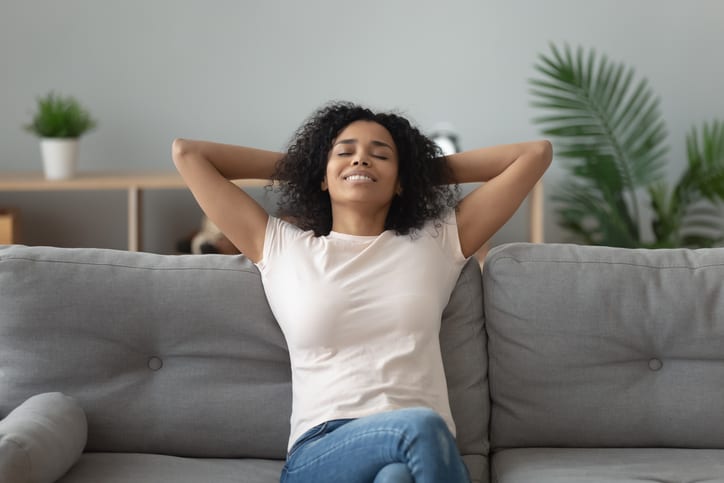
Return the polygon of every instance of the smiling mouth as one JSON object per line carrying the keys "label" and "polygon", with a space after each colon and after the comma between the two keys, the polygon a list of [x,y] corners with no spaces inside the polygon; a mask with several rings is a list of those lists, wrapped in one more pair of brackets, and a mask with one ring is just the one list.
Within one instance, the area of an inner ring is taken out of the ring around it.
{"label": "smiling mouth", "polygon": [[362,175],[351,175],[343,178],[347,181],[358,182],[374,182],[376,181],[368,176]]}

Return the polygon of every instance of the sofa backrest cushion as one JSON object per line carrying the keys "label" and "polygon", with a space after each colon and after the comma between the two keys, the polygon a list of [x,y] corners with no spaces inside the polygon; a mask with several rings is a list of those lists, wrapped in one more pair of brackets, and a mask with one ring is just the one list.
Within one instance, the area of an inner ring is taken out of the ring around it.
{"label": "sofa backrest cushion", "polygon": [[283,337],[270,313],[255,268],[246,258],[217,256],[168,256],[107,250],[15,247],[0,250],[0,391],[0,411],[4,412],[34,393],[57,391],[73,396],[85,410],[88,421],[88,450],[207,456],[277,456],[288,433],[287,415],[291,408],[289,361]]}
{"label": "sofa backrest cushion", "polygon": [[487,342],[484,327],[482,281],[479,263],[472,257],[464,267],[442,317],[440,340],[452,414],[456,425],[456,441],[471,474],[473,481],[487,481],[488,475],[489,430],[490,404],[487,371],[488,373]]}
{"label": "sofa backrest cushion", "polygon": [[724,420],[722,413],[724,390],[724,249],[702,249],[638,250],[591,246],[513,244],[492,249],[485,264],[483,277],[486,325],[489,339],[489,373],[492,404],[491,441],[493,448],[540,447],[685,447],[724,448]]}
{"label": "sofa backrest cushion", "polygon": [[[285,458],[291,406],[291,378],[288,354],[282,333],[270,312],[256,267],[243,256],[203,255],[172,256],[109,250],[11,246],[0,249],[0,418],[33,394],[56,391],[73,396],[85,410],[88,421],[87,450],[173,454],[179,456]],[[486,447],[487,423],[487,385],[484,374],[485,347],[483,338],[480,270],[471,265],[457,288],[443,322],[445,361],[456,372],[449,375],[453,410],[463,450],[482,454]],[[468,331],[462,336],[455,327]]]}

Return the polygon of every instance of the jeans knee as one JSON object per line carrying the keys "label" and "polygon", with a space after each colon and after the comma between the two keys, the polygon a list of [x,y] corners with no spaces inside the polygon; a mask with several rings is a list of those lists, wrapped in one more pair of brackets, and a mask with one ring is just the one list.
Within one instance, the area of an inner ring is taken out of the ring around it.
{"label": "jeans knee", "polygon": [[420,437],[426,440],[437,440],[448,438],[450,434],[444,419],[438,413],[431,409],[423,407],[411,408],[400,410],[400,416],[403,426],[407,427],[407,435],[415,437]]}
{"label": "jeans knee", "polygon": [[373,483],[414,483],[414,479],[407,465],[400,463],[392,463],[383,467],[376,475]]}
{"label": "jeans knee", "polygon": [[435,411],[431,409],[423,407],[413,408],[408,410],[407,420],[410,425],[410,430],[415,439],[437,449],[442,454],[448,454],[455,446],[454,438],[450,432],[444,419]]}
{"label": "jeans knee", "polygon": [[423,407],[417,407],[404,410],[407,411],[409,420],[416,426],[422,429],[433,429],[448,428],[443,418],[435,411],[429,408]]}

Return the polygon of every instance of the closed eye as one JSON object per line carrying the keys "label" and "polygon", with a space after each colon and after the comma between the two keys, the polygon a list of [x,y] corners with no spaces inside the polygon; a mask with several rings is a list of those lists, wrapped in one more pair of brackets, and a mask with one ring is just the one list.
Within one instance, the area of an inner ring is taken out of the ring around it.
{"label": "closed eye", "polygon": [[[346,156],[350,156],[354,154],[355,153],[349,152],[340,152],[342,153],[337,153],[337,156],[343,157]],[[385,160],[390,159],[386,156],[380,155],[372,155],[373,157],[378,159]]]}

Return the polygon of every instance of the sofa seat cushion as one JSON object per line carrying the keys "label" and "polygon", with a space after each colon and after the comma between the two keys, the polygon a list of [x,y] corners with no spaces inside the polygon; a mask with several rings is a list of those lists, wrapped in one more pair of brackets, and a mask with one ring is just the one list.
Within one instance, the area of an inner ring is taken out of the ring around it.
{"label": "sofa seat cushion", "polygon": [[56,483],[140,483],[144,482],[163,483],[196,483],[203,482],[226,483],[278,483],[284,462],[280,460],[248,459],[235,459],[187,458],[153,454],[127,453],[84,453],[74,467]]}
{"label": "sofa seat cushion", "polygon": [[581,449],[561,448],[525,448],[505,450],[495,453],[492,457],[492,483],[585,483],[658,482],[663,483],[724,482],[724,450],[652,448],[585,448]]}

